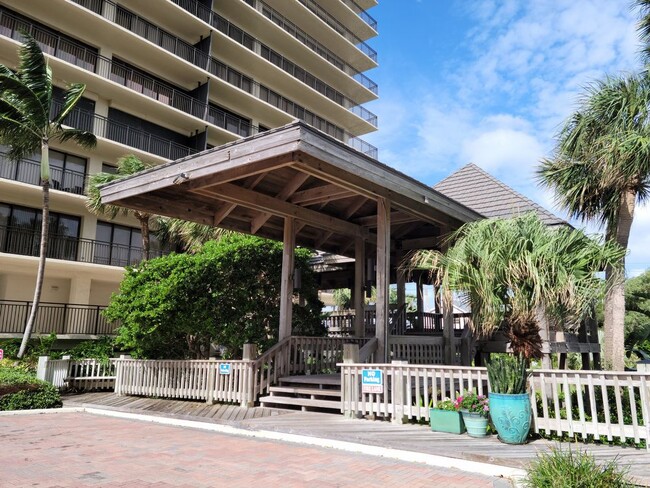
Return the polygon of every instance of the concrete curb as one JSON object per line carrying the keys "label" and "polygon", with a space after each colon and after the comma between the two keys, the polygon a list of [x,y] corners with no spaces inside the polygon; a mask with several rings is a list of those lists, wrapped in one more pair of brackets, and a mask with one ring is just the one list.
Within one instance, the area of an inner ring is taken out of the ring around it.
{"label": "concrete curb", "polygon": [[526,470],[485,463],[397,449],[379,447],[356,443],[262,430],[248,430],[221,424],[215,424],[189,420],[171,418],[86,407],[66,407],[58,409],[31,410],[0,413],[0,415],[28,415],[70,413],[85,413],[110,417],[155,423],[164,425],[197,429],[231,435],[262,439],[273,440],[323,448],[327,448],[409,462],[420,463],[430,466],[458,470],[487,476],[507,478],[517,482],[525,476]]}

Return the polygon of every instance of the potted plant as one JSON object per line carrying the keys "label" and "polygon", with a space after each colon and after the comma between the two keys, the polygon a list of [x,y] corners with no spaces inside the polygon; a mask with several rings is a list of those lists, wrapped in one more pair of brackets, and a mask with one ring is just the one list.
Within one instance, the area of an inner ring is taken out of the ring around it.
{"label": "potted plant", "polygon": [[431,431],[461,434],[465,432],[465,427],[461,413],[456,408],[455,403],[448,399],[438,402],[436,406],[429,409]]}
{"label": "potted plant", "polygon": [[522,444],[526,442],[530,428],[531,410],[530,399],[527,387],[528,372],[526,368],[527,362],[523,356],[499,355],[492,358],[487,364],[488,376],[490,384],[489,402],[492,421],[501,441],[510,444]]}
{"label": "potted plant", "polygon": [[483,395],[478,395],[473,392],[468,391],[456,398],[454,404],[456,409],[461,411],[464,423],[466,427],[468,435],[474,437],[484,437],[487,435],[488,415],[490,408],[488,402],[488,398]]}

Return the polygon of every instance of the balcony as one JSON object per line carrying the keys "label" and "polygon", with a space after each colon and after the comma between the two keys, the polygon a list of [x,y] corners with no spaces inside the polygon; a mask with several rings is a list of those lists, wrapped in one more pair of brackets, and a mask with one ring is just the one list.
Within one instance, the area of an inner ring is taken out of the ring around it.
{"label": "balcony", "polygon": [[[142,248],[94,240],[54,234],[49,234],[47,258],[121,267],[138,265],[142,260]],[[40,249],[40,229],[0,226],[0,252],[19,255],[37,257]],[[150,258],[158,257],[169,254],[169,250],[151,250]]]}
{"label": "balcony", "polygon": [[[120,324],[108,322],[100,313],[107,307],[103,306],[40,302],[32,334],[82,335],[111,335]],[[0,300],[0,334],[22,334],[31,310],[32,302],[7,300]]]}
{"label": "balcony", "polygon": [[343,0],[343,3],[356,12],[359,17],[369,26],[374,30],[377,31],[377,21],[371,15],[367,13],[367,11],[360,6],[353,0]]}
{"label": "balcony", "polygon": [[[108,0],[94,0],[90,3],[86,0],[72,0],[83,7],[93,6],[95,12],[103,10],[103,16],[137,35],[146,39],[198,67],[207,71],[222,80],[258,98],[263,99],[259,94],[265,87],[252,79],[188,43],[175,37],[151,23]],[[338,139],[345,140],[356,137],[340,129],[340,133],[346,133]],[[319,119],[320,126],[331,123],[313,114],[313,118]],[[367,116],[372,120],[372,114],[353,107],[353,109]],[[372,153],[376,154],[377,150],[368,143],[364,143]],[[296,115],[279,106],[274,105],[282,110],[295,116]],[[104,9],[97,8],[98,2],[102,2]],[[289,100],[289,106],[300,106]],[[301,118],[305,120],[310,124],[309,119]],[[113,15],[106,13],[110,11]],[[314,126],[320,129],[319,125]]]}
{"label": "balcony", "polygon": [[[17,162],[9,159],[5,153],[0,153],[0,178],[8,179],[34,185],[40,185],[40,161],[29,159],[24,159]],[[64,170],[50,166],[50,179],[51,189],[58,190],[79,195],[84,195],[86,174],[71,170]]]}

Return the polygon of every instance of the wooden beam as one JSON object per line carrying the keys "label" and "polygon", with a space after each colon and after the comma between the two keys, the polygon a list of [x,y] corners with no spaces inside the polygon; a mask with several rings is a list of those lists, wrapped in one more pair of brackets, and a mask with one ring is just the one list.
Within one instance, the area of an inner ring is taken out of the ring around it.
{"label": "wooden beam", "polygon": [[[349,220],[369,199],[363,196],[359,196],[354,200],[343,215],[343,220]],[[315,248],[318,249],[332,236],[332,232],[325,232],[318,241],[315,242]]]}
{"label": "wooden beam", "polygon": [[[166,196],[158,196],[155,194],[147,194],[134,197],[129,199],[128,208],[141,211],[195,222],[207,225],[212,225],[214,212],[213,206],[208,205],[204,202],[188,198],[179,197],[173,200],[173,205],[170,204],[170,198]],[[117,205],[121,205],[118,201]]]}
{"label": "wooden beam", "polygon": [[284,222],[283,245],[283,252],[281,276],[280,320],[279,327],[279,341],[291,336],[292,328],[293,281],[294,263],[295,243],[294,218],[287,217]]}
{"label": "wooden beam", "polygon": [[[229,204],[223,204],[217,212],[215,213],[213,226],[218,226],[237,206],[237,204]],[[248,178],[244,184],[244,188],[252,189],[263,180],[267,173],[261,173],[261,174],[252,176]]]}
{"label": "wooden beam", "polygon": [[388,353],[388,331],[389,309],[390,265],[390,201],[381,197],[377,202],[377,219],[378,223],[377,232],[377,254],[376,287],[377,291],[376,314],[376,336],[378,340],[377,362],[381,363],[389,360]]}
{"label": "wooden beam", "polygon": [[405,239],[398,242],[399,248],[403,250],[436,249],[439,247],[439,238],[434,236],[429,237],[425,237],[409,239]]}
{"label": "wooden beam", "polygon": [[[277,199],[285,201],[299,189],[310,176],[310,175],[301,172],[297,172],[293,177],[276,196]],[[272,214],[263,211],[259,216],[255,217],[251,223],[251,232],[254,234],[265,224],[272,215]]]}
{"label": "wooden beam", "polygon": [[361,227],[343,220],[286,202],[264,194],[243,188],[233,184],[227,183],[214,188],[195,190],[194,193],[238,204],[242,206],[284,217],[293,218],[307,222],[311,226],[328,230],[344,235],[367,237],[367,232]]}
{"label": "wooden beam", "polygon": [[291,203],[303,205],[312,205],[324,202],[328,202],[355,196],[354,191],[331,184],[324,185],[297,192],[290,199]]}
{"label": "wooden beam", "polygon": [[[415,221],[422,220],[417,217],[400,211],[391,212],[391,225],[395,225],[399,224],[417,222]],[[354,219],[354,223],[365,226],[370,227],[377,227],[377,215],[370,215],[368,216],[362,217]]]}
{"label": "wooden beam", "polygon": [[365,251],[365,241],[359,237],[355,237],[355,257],[354,280],[354,288],[353,292],[355,313],[355,337],[365,337],[365,321],[364,304],[365,306],[364,287]]}

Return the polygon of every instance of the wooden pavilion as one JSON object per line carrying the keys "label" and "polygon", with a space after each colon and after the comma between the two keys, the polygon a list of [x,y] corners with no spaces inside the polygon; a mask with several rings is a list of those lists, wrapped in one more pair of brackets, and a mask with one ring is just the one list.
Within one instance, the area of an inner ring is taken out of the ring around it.
{"label": "wooden pavilion", "polygon": [[[480,214],[416,180],[361,153],[300,121],[154,168],[104,186],[101,191],[102,201],[156,214],[179,218],[282,241],[284,246],[279,331],[279,340],[291,336],[294,247],[301,246],[354,258],[353,292],[356,336],[364,336],[364,290],[368,273],[376,273],[377,298],[375,335],[377,340],[376,362],[388,360],[389,287],[392,275],[398,286],[398,301],[404,302],[404,276],[395,269],[403,254],[411,250],[441,248],[443,236],[467,222],[483,218]],[[445,323],[447,331],[453,328],[452,311],[446,311]],[[450,364],[452,352],[448,351],[444,357]]]}

